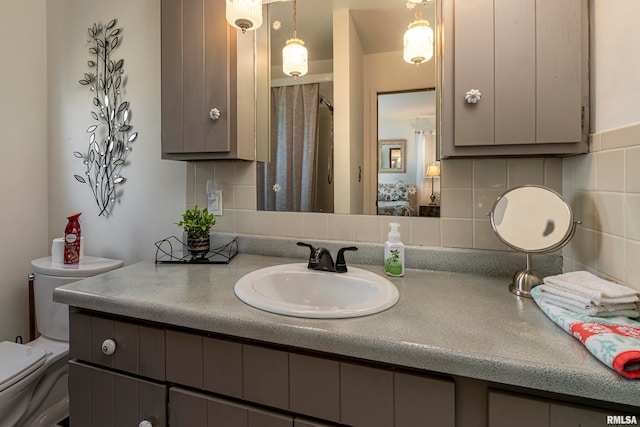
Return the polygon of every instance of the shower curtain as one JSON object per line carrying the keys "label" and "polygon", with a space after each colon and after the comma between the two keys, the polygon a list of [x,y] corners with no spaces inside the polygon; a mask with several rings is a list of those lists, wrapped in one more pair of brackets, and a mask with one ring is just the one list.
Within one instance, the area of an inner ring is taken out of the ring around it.
{"label": "shower curtain", "polygon": [[316,178],[318,142],[319,85],[314,83],[272,88],[271,93],[272,112],[271,117],[271,161],[267,163],[258,163],[257,176],[258,210],[309,212],[316,211]]}

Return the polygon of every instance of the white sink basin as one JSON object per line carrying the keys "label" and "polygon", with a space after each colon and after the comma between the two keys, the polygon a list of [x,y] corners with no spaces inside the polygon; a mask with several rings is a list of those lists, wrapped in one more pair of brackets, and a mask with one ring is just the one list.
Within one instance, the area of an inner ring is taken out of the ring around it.
{"label": "white sink basin", "polygon": [[322,272],[308,269],[306,263],[294,263],[275,266],[261,269],[247,274],[237,281],[234,288],[235,294],[244,302],[256,308],[274,313],[305,318],[345,318],[362,316],[377,313],[395,305],[399,298],[399,292],[395,285],[382,276],[359,268],[349,267],[347,273]]}

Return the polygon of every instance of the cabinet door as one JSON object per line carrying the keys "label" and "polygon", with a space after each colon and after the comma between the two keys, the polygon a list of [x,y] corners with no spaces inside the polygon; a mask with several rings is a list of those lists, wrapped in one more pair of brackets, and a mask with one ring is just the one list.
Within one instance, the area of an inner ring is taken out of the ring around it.
{"label": "cabinet door", "polygon": [[[475,0],[471,2],[456,2],[452,0],[442,0],[442,9],[444,37],[441,85],[443,95],[441,137],[442,158],[458,156],[570,154],[588,152],[588,10],[586,0],[541,1],[529,0]],[[478,89],[482,95],[478,103],[468,103],[464,96],[472,89]]]}
{"label": "cabinet door", "polygon": [[394,399],[395,427],[408,427],[421,425],[428,419],[430,425],[441,427],[455,427],[455,386],[453,381],[410,374],[394,372]]}
{"label": "cabinet door", "polygon": [[169,391],[170,425],[179,426],[226,427],[293,427],[293,417],[289,415],[279,414],[275,412],[259,409],[251,406],[181,389],[173,386]]}
{"label": "cabinet door", "polygon": [[167,393],[164,385],[151,382],[84,365],[74,361],[69,361],[70,424],[75,427],[105,427],[136,426],[145,419],[155,426],[166,426],[166,407]]}
{"label": "cabinet door", "polygon": [[289,356],[287,352],[254,345],[243,345],[243,397],[247,400],[282,409],[289,409]]}
{"label": "cabinet door", "polygon": [[335,422],[340,422],[340,365],[338,361],[325,359],[317,357],[291,353],[289,357],[290,397],[290,410],[297,413]]}
{"label": "cabinet door", "polygon": [[[600,427],[617,423],[621,420],[626,420],[625,416],[631,416],[628,414],[622,414],[618,412],[610,410],[606,411],[605,410],[580,406],[555,403],[550,404],[550,427]],[[607,419],[612,416],[619,416],[616,421]]]}
{"label": "cabinet door", "polygon": [[549,427],[549,415],[550,411],[548,402],[543,401],[523,396],[491,391],[489,393],[488,427],[512,427],[516,425],[519,427]]}
{"label": "cabinet door", "polygon": [[341,390],[340,394],[341,404],[341,422],[356,427],[386,427],[394,425],[393,390],[393,372],[371,367],[347,363],[341,363]]}
{"label": "cabinet door", "polygon": [[[236,30],[225,22],[225,2],[217,0],[162,0],[162,152],[164,158],[183,160],[237,158],[237,114],[236,105],[237,91]],[[219,118],[213,120],[208,113],[215,108],[219,111]]]}

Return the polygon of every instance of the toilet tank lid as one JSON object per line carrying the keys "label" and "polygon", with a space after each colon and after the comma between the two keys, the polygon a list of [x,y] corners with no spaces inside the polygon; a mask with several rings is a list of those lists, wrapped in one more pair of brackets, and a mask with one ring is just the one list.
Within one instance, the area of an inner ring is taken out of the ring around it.
{"label": "toilet tank lid", "polygon": [[44,350],[8,341],[0,342],[0,392],[11,386],[27,376],[45,363],[46,353]]}
{"label": "toilet tank lid", "polygon": [[80,260],[79,264],[73,265],[66,265],[62,263],[53,262],[52,256],[37,259],[30,261],[34,272],[39,274],[64,277],[74,277],[83,278],[90,277],[119,268],[123,265],[123,261],[119,260],[90,256],[86,256]]}

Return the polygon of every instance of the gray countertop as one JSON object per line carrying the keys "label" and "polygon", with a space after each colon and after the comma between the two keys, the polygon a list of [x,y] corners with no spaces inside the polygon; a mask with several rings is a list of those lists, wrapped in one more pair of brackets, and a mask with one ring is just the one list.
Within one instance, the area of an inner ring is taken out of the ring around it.
{"label": "gray countertop", "polygon": [[[144,262],[59,287],[54,291],[54,300],[76,307],[200,330],[408,367],[604,401],[640,406],[640,381],[626,379],[599,362],[578,341],[561,330],[531,300],[514,297],[506,287],[511,278],[482,276],[465,273],[440,272],[408,269],[404,278],[389,278],[400,289],[400,300],[394,307],[381,313],[360,318],[329,320],[295,318],[261,311],[246,305],[235,296],[233,289],[236,280],[248,272],[267,266],[300,261],[284,258],[240,254],[228,265],[185,265]],[[383,274],[382,267],[360,265],[365,269]]]}

